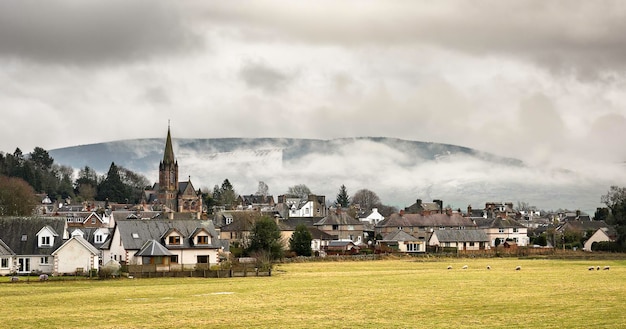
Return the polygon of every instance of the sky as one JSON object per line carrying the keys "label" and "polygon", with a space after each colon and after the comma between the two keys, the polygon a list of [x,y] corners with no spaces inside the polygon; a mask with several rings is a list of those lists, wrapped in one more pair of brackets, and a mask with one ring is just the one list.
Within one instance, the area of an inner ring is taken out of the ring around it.
{"label": "sky", "polygon": [[[24,0],[0,0],[0,151],[12,153],[17,146],[27,153],[37,146],[47,149],[134,138],[165,138],[169,121],[175,138],[278,137],[326,139],[369,136],[455,144],[522,160],[532,165],[560,167],[611,176],[626,157],[626,36],[626,4],[622,1],[450,1],[340,0],[302,1],[68,0],[48,1]],[[616,181],[625,180],[620,170]]]}

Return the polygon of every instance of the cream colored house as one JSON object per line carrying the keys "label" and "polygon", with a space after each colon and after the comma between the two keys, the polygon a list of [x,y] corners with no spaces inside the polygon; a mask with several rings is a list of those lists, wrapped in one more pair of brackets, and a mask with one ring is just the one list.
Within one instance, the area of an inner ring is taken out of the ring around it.
{"label": "cream colored house", "polygon": [[92,270],[99,270],[99,250],[97,249],[80,235],[77,234],[72,236],[72,238],[68,240],[51,254],[54,258],[53,263],[53,269],[52,273],[55,275],[65,274],[88,273]]}
{"label": "cream colored house", "polygon": [[583,250],[586,251],[591,252],[593,243],[596,242],[614,241],[615,240],[610,237],[610,232],[608,228],[599,228],[599,229],[595,231],[591,237],[584,243]]}

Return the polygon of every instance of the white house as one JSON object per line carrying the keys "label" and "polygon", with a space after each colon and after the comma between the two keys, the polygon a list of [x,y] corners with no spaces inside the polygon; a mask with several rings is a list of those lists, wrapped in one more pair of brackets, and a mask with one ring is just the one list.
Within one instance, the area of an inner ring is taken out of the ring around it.
{"label": "white house", "polygon": [[78,229],[75,234],[73,234],[71,239],[68,240],[51,254],[54,258],[53,271],[51,272],[55,275],[62,274],[87,273],[93,269],[98,270],[99,268],[99,250],[82,237]]}
{"label": "white house", "polygon": [[[155,220],[117,220],[117,225],[110,239],[102,245],[103,255],[103,261],[114,260],[131,265],[143,265],[147,264],[177,266],[203,264],[217,264],[219,260],[218,253],[228,246],[221,240],[211,221],[206,221],[194,219],[186,220]],[[154,249],[146,249],[146,243],[150,242]],[[169,252],[161,255],[164,248]]]}
{"label": "white house", "polygon": [[365,217],[361,218],[359,218],[360,221],[369,223],[375,225],[377,225],[380,221],[384,220],[384,216],[379,213],[377,208],[372,208],[371,212]]}
{"label": "white house", "polygon": [[14,268],[15,253],[0,239],[0,275],[4,275],[3,276],[11,274],[11,273]]}
{"label": "white house", "polygon": [[615,241],[609,236],[611,235],[608,228],[604,227],[606,228],[600,228],[594,232],[590,238],[584,243],[583,250],[586,251],[591,252],[592,250],[592,245],[595,241],[596,242]]}
{"label": "white house", "polygon": [[484,250],[490,248],[489,242],[489,238],[484,230],[476,229],[471,229],[465,230],[435,230],[430,238],[429,243],[430,246],[448,247],[456,248],[458,250],[463,251]]}
{"label": "white house", "polygon": [[390,247],[396,249],[401,252],[412,253],[422,253],[426,252],[426,236],[422,232],[418,237],[411,235],[407,233],[402,230],[398,230],[385,236],[382,240],[378,241],[379,244],[385,246]]}

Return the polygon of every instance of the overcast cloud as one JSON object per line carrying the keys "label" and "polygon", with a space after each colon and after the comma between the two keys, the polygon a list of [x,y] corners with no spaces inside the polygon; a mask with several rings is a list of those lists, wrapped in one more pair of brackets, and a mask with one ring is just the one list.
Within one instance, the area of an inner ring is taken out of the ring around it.
{"label": "overcast cloud", "polygon": [[[623,142],[626,137],[626,39],[626,4],[621,1],[388,1],[238,1],[212,2],[155,0],[71,1],[0,0],[0,101],[3,117],[0,123],[0,150],[11,153],[17,146],[27,153],[37,145],[47,149],[122,139],[164,137],[169,118],[176,138],[257,137],[329,138],[364,136],[380,136],[455,144],[524,160],[528,164],[593,172],[600,165],[613,165],[626,159]],[[598,175],[605,175],[613,170],[602,170]]]}

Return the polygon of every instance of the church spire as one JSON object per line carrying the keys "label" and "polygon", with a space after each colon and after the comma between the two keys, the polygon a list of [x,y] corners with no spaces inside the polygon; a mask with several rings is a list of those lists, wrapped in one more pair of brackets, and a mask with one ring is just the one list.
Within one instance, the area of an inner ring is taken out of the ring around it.
{"label": "church spire", "polygon": [[173,164],[175,160],[174,155],[172,144],[170,131],[169,124],[168,125],[168,130],[166,142],[164,155],[163,160],[163,164]]}

